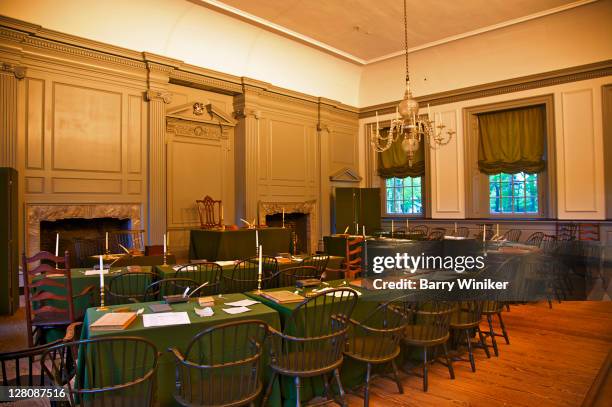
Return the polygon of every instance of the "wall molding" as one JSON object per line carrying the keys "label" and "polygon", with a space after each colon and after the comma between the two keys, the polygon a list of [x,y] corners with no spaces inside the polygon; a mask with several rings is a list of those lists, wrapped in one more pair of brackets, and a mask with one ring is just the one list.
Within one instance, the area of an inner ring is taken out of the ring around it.
{"label": "wall molding", "polygon": [[[421,105],[428,104],[432,106],[441,105],[505,94],[585,80],[608,76],[612,75],[612,59],[603,61],[531,75],[453,90],[421,96],[415,98]],[[383,115],[395,112],[396,106],[401,100],[394,101],[365,107],[359,109],[359,119],[374,117],[376,113]]]}

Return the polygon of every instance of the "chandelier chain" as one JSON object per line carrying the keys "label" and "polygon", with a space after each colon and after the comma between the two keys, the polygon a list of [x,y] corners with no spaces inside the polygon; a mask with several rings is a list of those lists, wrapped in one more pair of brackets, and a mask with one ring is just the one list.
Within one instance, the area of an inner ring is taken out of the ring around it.
{"label": "chandelier chain", "polygon": [[407,3],[406,5],[407,0],[404,0],[403,8],[404,16],[404,37],[405,57],[406,79],[406,84],[409,85],[410,80],[409,76],[408,53],[408,38],[407,29],[408,31],[407,24]]}

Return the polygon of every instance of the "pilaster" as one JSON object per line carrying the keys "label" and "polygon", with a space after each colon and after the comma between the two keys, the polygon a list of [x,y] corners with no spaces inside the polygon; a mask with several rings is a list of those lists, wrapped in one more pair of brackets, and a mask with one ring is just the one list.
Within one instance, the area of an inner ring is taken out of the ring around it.
{"label": "pilaster", "polygon": [[0,114],[2,118],[2,123],[0,126],[0,167],[8,167],[17,168],[17,113],[18,105],[17,94],[18,80],[25,78],[26,68],[8,63],[2,63],[0,71]]}

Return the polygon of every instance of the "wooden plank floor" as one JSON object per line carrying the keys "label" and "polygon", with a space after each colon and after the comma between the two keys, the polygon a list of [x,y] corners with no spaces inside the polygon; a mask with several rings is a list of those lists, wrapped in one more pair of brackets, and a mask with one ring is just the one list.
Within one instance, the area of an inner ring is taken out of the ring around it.
{"label": "wooden plank floor", "polygon": [[[612,302],[564,302],[560,304],[555,303],[552,310],[544,303],[515,306],[503,315],[510,337],[511,345],[506,345],[503,338],[499,338],[500,356],[487,359],[482,349],[476,350],[476,373],[472,373],[468,362],[454,362],[456,380],[450,380],[445,366],[438,363],[432,366],[429,373],[429,392],[423,393],[421,377],[400,373],[405,391],[403,395],[398,394],[396,385],[388,379],[375,378],[371,390],[370,407],[395,406],[541,406],[580,406],[600,367],[612,346]],[[363,406],[363,399],[349,395],[350,406]]]}

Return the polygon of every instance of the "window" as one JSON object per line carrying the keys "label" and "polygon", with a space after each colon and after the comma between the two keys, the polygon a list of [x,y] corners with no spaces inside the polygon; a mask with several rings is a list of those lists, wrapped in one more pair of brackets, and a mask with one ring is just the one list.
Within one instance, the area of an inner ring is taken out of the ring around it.
{"label": "window", "polygon": [[489,210],[491,214],[536,214],[539,212],[538,191],[538,174],[519,173],[511,174],[502,173],[489,176]]}
{"label": "window", "polygon": [[422,177],[407,177],[405,178],[390,178],[386,179],[386,210],[387,214],[402,215],[423,215],[423,196]]}

